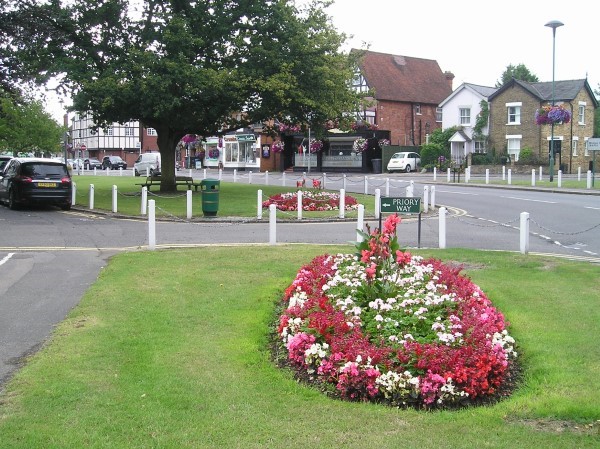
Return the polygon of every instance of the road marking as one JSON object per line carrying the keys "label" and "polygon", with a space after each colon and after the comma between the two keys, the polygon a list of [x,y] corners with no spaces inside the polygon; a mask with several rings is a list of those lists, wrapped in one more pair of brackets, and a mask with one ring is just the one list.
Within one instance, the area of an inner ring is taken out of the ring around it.
{"label": "road marking", "polygon": [[479,194],[475,193],[458,192],[454,191],[436,190],[436,192],[441,193],[450,193],[460,195],[466,195],[475,196],[479,196]]}
{"label": "road marking", "polygon": [[517,197],[507,196],[503,196],[503,198],[520,200],[524,201],[535,202],[545,203],[552,204],[556,204],[556,202],[555,201],[551,201],[539,200],[529,199]]}
{"label": "road marking", "polygon": [[589,209],[596,210],[600,210],[600,208],[587,206],[584,206],[584,208]]}
{"label": "road marking", "polygon": [[13,253],[8,253],[7,257],[6,255],[1,261],[0,259],[0,266],[7,262],[15,254]]}

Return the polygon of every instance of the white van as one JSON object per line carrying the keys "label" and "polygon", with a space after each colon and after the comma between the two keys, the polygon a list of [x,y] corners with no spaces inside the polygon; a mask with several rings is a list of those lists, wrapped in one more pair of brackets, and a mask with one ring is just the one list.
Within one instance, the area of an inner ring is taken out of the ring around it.
{"label": "white van", "polygon": [[135,176],[149,176],[147,175],[153,176],[160,175],[161,159],[160,153],[155,152],[153,153],[146,153],[140,154],[134,164],[134,170]]}

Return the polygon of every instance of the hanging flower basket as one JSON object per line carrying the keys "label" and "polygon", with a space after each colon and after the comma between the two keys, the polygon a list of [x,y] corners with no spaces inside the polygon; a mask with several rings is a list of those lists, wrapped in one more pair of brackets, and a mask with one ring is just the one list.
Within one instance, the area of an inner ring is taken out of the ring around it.
{"label": "hanging flower basket", "polygon": [[284,148],[284,144],[283,141],[275,141],[271,146],[271,151],[275,153],[279,153],[283,152]]}
{"label": "hanging flower basket", "polygon": [[368,143],[367,139],[363,138],[358,138],[354,141],[353,146],[353,151],[357,153],[361,153],[367,150],[368,148]]}
{"label": "hanging flower basket", "polygon": [[209,158],[213,159],[217,159],[219,156],[220,152],[218,148],[212,148],[214,149],[210,149],[208,155],[209,153]]}
{"label": "hanging flower basket", "polygon": [[310,153],[315,153],[322,150],[323,146],[323,142],[320,140],[315,139],[311,139],[310,146]]}
{"label": "hanging flower basket", "polygon": [[544,106],[536,111],[535,116],[536,125],[569,123],[571,119],[571,113],[561,105],[556,106]]}
{"label": "hanging flower basket", "polygon": [[198,140],[196,135],[194,134],[187,134],[181,139],[184,143],[188,144],[189,143],[195,142]]}
{"label": "hanging flower basket", "polygon": [[300,126],[296,125],[292,125],[283,123],[278,123],[275,125],[279,132],[282,133],[292,134],[297,133],[300,131]]}
{"label": "hanging flower basket", "polygon": [[389,146],[391,144],[390,140],[386,139],[381,139],[378,141],[378,145],[381,147],[385,146]]}

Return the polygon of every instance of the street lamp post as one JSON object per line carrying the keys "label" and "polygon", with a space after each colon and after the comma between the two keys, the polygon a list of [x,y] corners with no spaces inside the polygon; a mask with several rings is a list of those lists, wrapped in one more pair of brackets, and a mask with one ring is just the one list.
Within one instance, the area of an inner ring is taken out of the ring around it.
{"label": "street lamp post", "polygon": [[[564,25],[563,23],[557,20],[553,20],[545,24],[545,26],[552,28],[553,36],[553,43],[552,66],[552,106],[555,106],[555,43],[556,29],[559,27]],[[551,126],[550,157],[549,158],[549,172],[550,182],[553,182],[554,172],[554,122],[552,122]]]}

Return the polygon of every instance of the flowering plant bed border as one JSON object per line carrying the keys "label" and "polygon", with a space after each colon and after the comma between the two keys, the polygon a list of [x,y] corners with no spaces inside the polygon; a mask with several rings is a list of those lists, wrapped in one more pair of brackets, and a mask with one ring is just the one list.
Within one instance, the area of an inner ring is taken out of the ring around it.
{"label": "flowering plant bed border", "polygon": [[[318,190],[306,190],[300,190],[302,193],[302,206],[304,211],[322,211],[339,210],[340,194]],[[278,210],[287,211],[297,211],[298,207],[298,192],[288,192],[274,195],[262,203],[262,208],[268,208],[271,204],[275,204]],[[354,210],[358,209],[358,202],[353,196],[345,195],[345,210]]]}
{"label": "flowering plant bed border", "polygon": [[460,273],[460,268],[451,267],[435,259],[426,260],[399,250],[395,233],[400,219],[393,214],[384,223],[383,230],[363,235],[367,238],[357,245],[358,255],[321,255],[300,269],[291,285],[286,289],[277,330],[280,346],[284,345],[287,353],[286,363],[294,369],[298,376],[343,399],[378,402],[402,407],[411,406],[420,408],[453,407],[489,402],[509,394],[517,374],[515,342],[508,333],[503,315],[495,308],[480,288]]}

